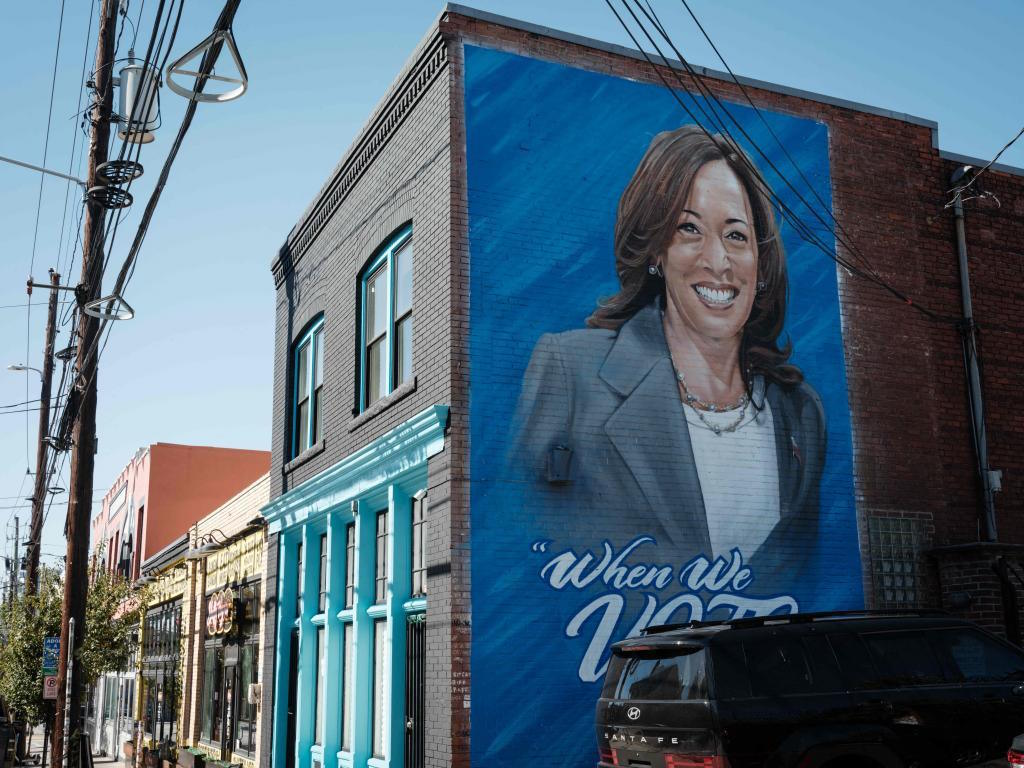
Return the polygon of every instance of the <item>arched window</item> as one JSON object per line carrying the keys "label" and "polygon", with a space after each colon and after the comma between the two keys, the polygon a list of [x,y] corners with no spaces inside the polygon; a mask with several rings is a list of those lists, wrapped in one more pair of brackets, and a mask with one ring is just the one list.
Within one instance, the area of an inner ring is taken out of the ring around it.
{"label": "arched window", "polygon": [[322,315],[311,324],[294,345],[292,356],[293,367],[292,408],[292,457],[315,445],[322,435],[322,411],[324,324]]}
{"label": "arched window", "polygon": [[412,342],[413,301],[413,264],[414,254],[411,225],[401,230],[381,249],[365,271],[361,284],[361,303],[362,309],[360,362],[360,411],[365,409],[413,377]]}

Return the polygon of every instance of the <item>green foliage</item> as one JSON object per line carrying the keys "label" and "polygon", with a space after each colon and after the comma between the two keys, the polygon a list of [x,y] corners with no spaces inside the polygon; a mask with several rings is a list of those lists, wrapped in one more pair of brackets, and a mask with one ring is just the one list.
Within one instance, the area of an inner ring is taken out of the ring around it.
{"label": "green foliage", "polygon": [[0,610],[0,632],[4,641],[0,647],[0,697],[4,698],[12,709],[19,712],[32,724],[39,724],[44,716],[42,661],[43,638],[60,634],[62,583],[59,574],[52,569],[40,568],[39,594],[35,596],[22,595]]}
{"label": "green foliage", "polygon": [[84,681],[91,686],[102,674],[126,669],[137,644],[139,623],[144,612],[144,595],[122,578],[103,569],[91,573],[86,612],[86,631],[79,653],[79,658]]}
{"label": "green foliage", "polygon": [[[44,636],[60,636],[63,584],[61,576],[56,570],[43,568],[40,573],[39,595],[34,596],[22,595],[0,609],[0,695],[12,709],[22,713],[29,723],[41,723],[45,711],[42,696],[42,649]],[[144,608],[144,595],[121,578],[102,569],[91,574],[87,597],[85,634],[82,638],[75,671],[86,685],[92,685],[103,674],[127,668],[136,644],[138,627]]]}

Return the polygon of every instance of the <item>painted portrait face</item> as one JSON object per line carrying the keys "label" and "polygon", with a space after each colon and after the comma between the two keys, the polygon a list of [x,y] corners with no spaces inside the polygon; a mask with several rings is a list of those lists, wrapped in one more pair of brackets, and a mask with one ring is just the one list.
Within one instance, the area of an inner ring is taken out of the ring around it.
{"label": "painted portrait face", "polygon": [[690,332],[709,341],[729,339],[740,335],[749,316],[756,292],[758,253],[751,206],[741,182],[724,160],[705,164],[697,173],[685,205],[678,218],[676,230],[661,262],[665,281],[668,304],[666,311],[675,315]]}

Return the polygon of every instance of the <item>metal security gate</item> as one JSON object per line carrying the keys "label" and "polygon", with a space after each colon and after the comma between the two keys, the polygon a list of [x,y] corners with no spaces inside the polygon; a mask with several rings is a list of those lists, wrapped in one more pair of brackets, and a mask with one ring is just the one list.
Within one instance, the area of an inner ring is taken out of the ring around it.
{"label": "metal security gate", "polygon": [[405,706],[406,715],[405,768],[425,768],[425,646],[426,638],[424,614],[417,614],[409,617],[407,622]]}

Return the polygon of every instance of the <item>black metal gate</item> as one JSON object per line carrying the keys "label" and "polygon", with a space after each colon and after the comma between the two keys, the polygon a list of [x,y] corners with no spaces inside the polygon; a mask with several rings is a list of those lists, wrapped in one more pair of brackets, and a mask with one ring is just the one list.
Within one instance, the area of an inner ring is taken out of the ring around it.
{"label": "black metal gate", "polygon": [[406,700],[405,704],[406,720],[405,753],[405,768],[423,768],[425,764],[425,651],[426,636],[424,614],[417,614],[409,617],[407,624],[406,663]]}

